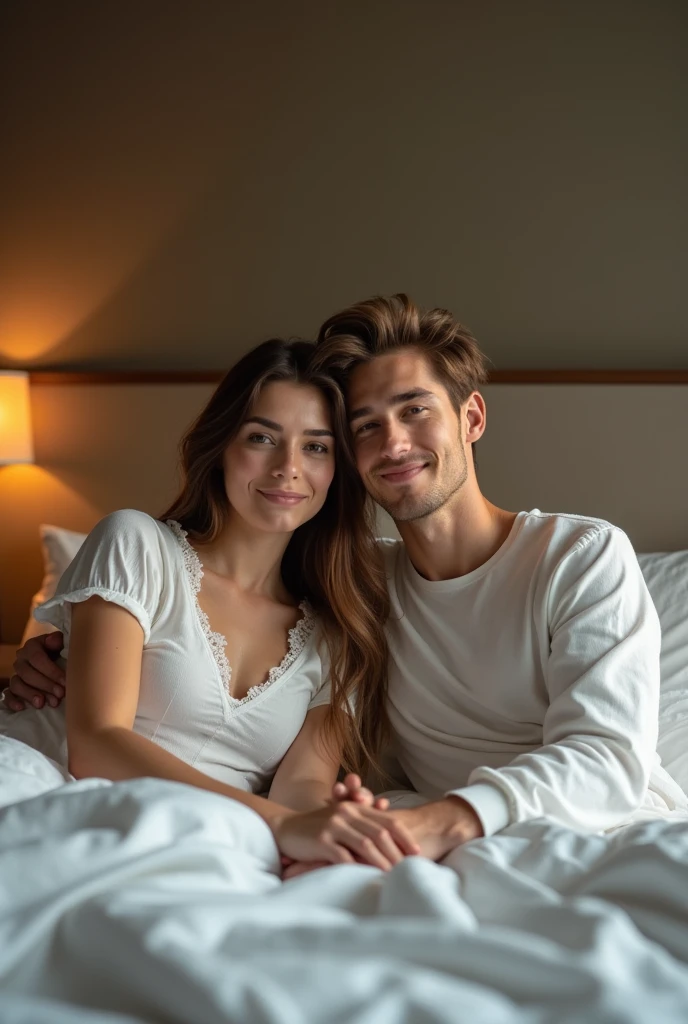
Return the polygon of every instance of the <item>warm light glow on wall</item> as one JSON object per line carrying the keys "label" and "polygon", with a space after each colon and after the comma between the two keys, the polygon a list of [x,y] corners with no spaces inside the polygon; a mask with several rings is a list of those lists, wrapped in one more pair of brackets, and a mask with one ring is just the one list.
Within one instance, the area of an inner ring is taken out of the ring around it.
{"label": "warm light glow on wall", "polygon": [[34,462],[34,456],[29,395],[29,377],[27,372],[5,370],[0,372],[0,465]]}

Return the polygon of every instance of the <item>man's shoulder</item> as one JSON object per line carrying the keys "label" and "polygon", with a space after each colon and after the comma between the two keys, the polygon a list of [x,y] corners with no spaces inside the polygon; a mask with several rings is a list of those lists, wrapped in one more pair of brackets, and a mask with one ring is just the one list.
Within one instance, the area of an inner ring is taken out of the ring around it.
{"label": "man's shoulder", "polygon": [[621,528],[603,519],[567,513],[545,513],[536,509],[524,514],[524,543],[534,548],[531,552],[545,570],[553,573],[558,569],[566,568],[572,571],[582,571],[599,560],[609,560],[636,561],[630,540]]}
{"label": "man's shoulder", "polygon": [[550,513],[535,509],[524,513],[525,533],[555,545],[567,548],[582,547],[591,541],[609,536],[627,536],[620,527],[600,518],[569,513]]}
{"label": "man's shoulder", "polygon": [[376,541],[384,563],[388,577],[392,572],[400,555],[404,550],[404,545],[402,540],[398,538],[382,537],[377,537]]}

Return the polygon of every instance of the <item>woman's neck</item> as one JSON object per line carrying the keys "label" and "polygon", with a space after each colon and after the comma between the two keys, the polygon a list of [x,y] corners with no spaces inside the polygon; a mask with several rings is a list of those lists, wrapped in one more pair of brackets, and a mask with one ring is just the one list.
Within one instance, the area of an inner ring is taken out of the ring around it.
{"label": "woman's neck", "polygon": [[283,602],[290,599],[284,586],[281,575],[281,564],[284,553],[291,538],[292,533],[273,533],[257,530],[231,512],[220,533],[211,543],[205,544],[194,543],[205,568],[232,581],[239,590],[248,594],[269,598]]}

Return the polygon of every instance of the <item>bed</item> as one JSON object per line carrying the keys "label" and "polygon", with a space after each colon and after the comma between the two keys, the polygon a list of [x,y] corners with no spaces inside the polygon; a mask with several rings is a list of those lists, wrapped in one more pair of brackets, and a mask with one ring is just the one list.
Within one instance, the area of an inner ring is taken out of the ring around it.
{"label": "bed", "polygon": [[[411,857],[385,875],[372,868],[342,865],[281,883],[277,852],[266,825],[241,805],[176,784],[146,779],[113,784],[100,780],[69,781],[56,750],[39,753],[8,729],[0,738],[0,1015],[1,1024],[130,1024],[156,1021],[177,1024],[335,1022],[438,1024],[461,1021],[519,1024],[547,1022],[683,1022],[688,1021],[688,818],[643,821],[606,835],[581,835],[539,819],[455,850],[442,865]],[[624,508],[625,526],[641,550],[677,549],[639,558],[663,623],[661,756],[676,780],[688,789],[688,566],[685,506],[658,513],[654,535],[647,515],[656,493]],[[598,490],[586,493],[589,478],[578,484],[584,495],[580,511],[614,518],[613,509],[639,454],[618,453],[623,485],[602,472],[610,454],[579,451],[581,430],[576,414],[583,393],[551,395],[551,389],[529,403],[522,430],[559,415],[556,449],[579,452],[581,469],[597,458]],[[514,405],[506,394],[493,417],[512,456],[481,451],[481,471],[498,494],[521,487],[547,463],[525,464],[517,481],[509,481],[520,441],[512,440]],[[664,400],[645,391],[644,406],[667,404],[662,422],[687,415],[682,403],[666,391]],[[577,482],[570,472],[547,480],[537,504],[552,509],[547,493]],[[637,395],[615,398],[630,427]],[[40,713],[41,728],[57,736],[57,711]],[[588,409],[605,405],[600,389],[584,394]],[[85,527],[81,520],[63,522],[77,531]],[[40,717],[28,711],[24,729]],[[539,448],[552,445],[551,428]],[[666,489],[686,486],[672,478]]]}
{"label": "bed", "polygon": [[277,852],[266,825],[244,806],[176,784],[146,779],[114,784],[92,779],[65,785],[57,770],[29,748],[6,739],[0,745],[0,790],[5,807],[0,815],[0,963],[3,1024],[170,1022],[202,1024],[361,1021],[377,1024],[472,1021],[515,1024],[558,1021],[685,1022],[688,1011],[688,828],[685,822],[648,822],[605,836],[585,836],[539,821],[512,827],[497,836],[465,845],[440,865],[411,857],[387,874],[362,866],[337,866],[281,884]]}

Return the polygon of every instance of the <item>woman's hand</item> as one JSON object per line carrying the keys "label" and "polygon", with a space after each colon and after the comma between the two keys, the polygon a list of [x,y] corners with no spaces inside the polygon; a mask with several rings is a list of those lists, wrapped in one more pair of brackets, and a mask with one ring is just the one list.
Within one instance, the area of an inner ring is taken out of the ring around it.
{"label": "woman's hand", "polygon": [[362,863],[388,870],[405,856],[419,853],[420,849],[404,824],[396,821],[384,811],[362,805],[347,799],[305,814],[292,812],[275,819],[270,823],[281,853],[291,861],[309,862],[312,869],[313,862],[342,863]]}
{"label": "woman's hand", "polygon": [[[350,772],[342,782],[334,783],[331,801],[333,805],[348,801],[355,803],[360,806],[383,811],[388,809],[389,801],[385,798],[375,798],[372,792],[362,785],[360,777]],[[301,861],[282,855],[283,880],[287,880],[323,867],[329,866],[330,862],[325,860],[311,861]]]}
{"label": "woman's hand", "polygon": [[5,704],[13,712],[23,711],[28,703],[39,709],[47,703],[53,707],[57,707],[65,694],[65,672],[54,660],[63,648],[63,636],[61,632],[53,632],[29,639],[17,652],[17,656],[13,666],[14,672],[4,693]]}
{"label": "woman's hand", "polygon": [[362,785],[361,779],[358,775],[350,773],[340,782],[335,783],[332,793],[332,802],[337,803],[350,801],[366,807],[372,807],[378,810],[387,810],[390,802],[385,798],[375,798],[372,792]]}

